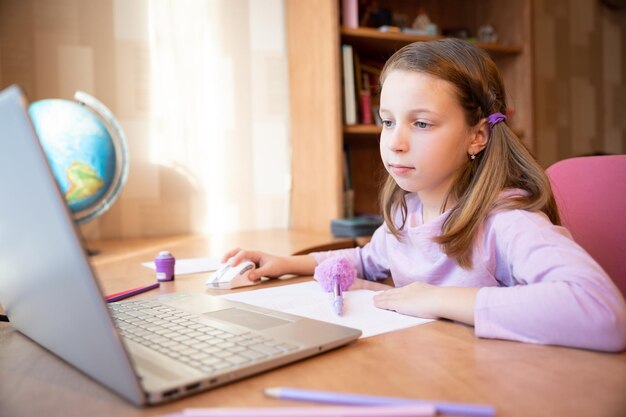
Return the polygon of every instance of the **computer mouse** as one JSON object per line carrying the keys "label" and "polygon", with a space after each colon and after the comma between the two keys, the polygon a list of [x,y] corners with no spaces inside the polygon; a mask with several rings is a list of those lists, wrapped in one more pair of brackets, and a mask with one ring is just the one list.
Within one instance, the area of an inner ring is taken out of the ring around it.
{"label": "computer mouse", "polygon": [[251,260],[244,260],[235,266],[231,266],[229,261],[221,268],[211,275],[206,282],[206,287],[214,289],[230,289],[258,284],[261,280],[252,281],[248,279],[248,273],[257,267]]}

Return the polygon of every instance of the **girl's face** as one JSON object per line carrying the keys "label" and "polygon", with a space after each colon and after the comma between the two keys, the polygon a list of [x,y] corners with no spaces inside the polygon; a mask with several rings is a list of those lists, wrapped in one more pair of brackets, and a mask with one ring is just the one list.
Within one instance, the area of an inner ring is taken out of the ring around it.
{"label": "girl's face", "polygon": [[394,70],[389,73],[382,86],[380,112],[383,123],[380,141],[380,149],[382,160],[387,170],[401,188],[408,192],[417,192],[423,197],[444,198],[467,160],[474,129],[466,124],[464,112],[459,102],[453,86],[448,82],[424,73],[402,70]]}

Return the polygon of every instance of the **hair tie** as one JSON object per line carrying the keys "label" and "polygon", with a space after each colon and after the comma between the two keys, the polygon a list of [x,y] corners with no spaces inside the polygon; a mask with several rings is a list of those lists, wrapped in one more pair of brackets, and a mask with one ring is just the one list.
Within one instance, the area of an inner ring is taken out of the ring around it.
{"label": "hair tie", "polygon": [[487,117],[487,120],[491,128],[492,128],[497,124],[501,122],[506,120],[507,117],[503,114],[499,112],[497,112],[492,114]]}

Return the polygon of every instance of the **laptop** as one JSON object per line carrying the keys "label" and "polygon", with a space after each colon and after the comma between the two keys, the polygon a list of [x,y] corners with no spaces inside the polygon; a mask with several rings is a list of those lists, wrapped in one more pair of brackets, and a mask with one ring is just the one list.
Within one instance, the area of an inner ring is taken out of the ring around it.
{"label": "laptop", "polygon": [[297,361],[350,343],[362,335],[359,330],[226,300],[204,294],[175,293],[146,299],[107,304],[92,270],[78,230],[53,175],[27,113],[27,101],[19,87],[11,86],[0,93],[0,301],[12,326],[31,339],[137,406],[166,402]]}

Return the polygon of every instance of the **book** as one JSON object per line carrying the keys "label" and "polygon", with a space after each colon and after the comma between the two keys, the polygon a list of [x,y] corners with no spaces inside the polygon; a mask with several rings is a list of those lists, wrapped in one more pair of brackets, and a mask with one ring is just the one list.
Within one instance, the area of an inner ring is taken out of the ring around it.
{"label": "book", "polygon": [[352,46],[348,45],[342,45],[343,78],[344,96],[344,120],[346,125],[353,125],[357,123],[356,108],[356,93],[354,71],[354,55]]}
{"label": "book", "polygon": [[358,0],[342,0],[342,23],[344,27],[351,28],[358,28]]}
{"label": "book", "polygon": [[360,78],[362,81],[362,91],[360,93],[360,110],[361,120],[363,124],[375,124],[380,125],[378,110],[380,99],[380,94],[379,77],[384,63],[378,61],[368,60],[361,60],[359,64],[360,72]]}
{"label": "book", "polygon": [[361,120],[360,118],[362,124],[372,124],[372,103],[370,83],[369,78],[369,74],[365,72],[361,74],[362,78],[362,86],[359,92],[361,115]]}

